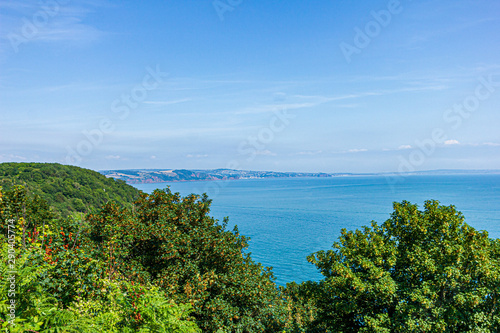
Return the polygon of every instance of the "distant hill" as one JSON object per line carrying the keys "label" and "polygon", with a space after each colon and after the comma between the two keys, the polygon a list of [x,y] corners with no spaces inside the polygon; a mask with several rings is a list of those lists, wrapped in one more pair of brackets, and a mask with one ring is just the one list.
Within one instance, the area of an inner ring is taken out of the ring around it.
{"label": "distant hill", "polygon": [[145,183],[157,183],[164,182],[187,181],[214,180],[237,179],[275,178],[294,177],[332,177],[334,174],[320,173],[281,172],[265,171],[253,171],[243,170],[221,169],[206,170],[162,169],[139,169],[137,170],[112,170],[100,171],[103,175],[117,179],[123,180],[130,184]]}
{"label": "distant hill", "polygon": [[51,163],[0,163],[0,185],[5,191],[16,185],[25,185],[30,193],[39,195],[46,200],[58,215],[66,216],[74,212],[86,212],[92,207],[99,207],[108,201],[112,200],[129,207],[138,196],[140,191],[122,181],[109,178],[95,171],[78,167]]}
{"label": "distant hill", "polygon": [[234,179],[250,179],[273,178],[312,177],[328,177],[351,176],[386,176],[391,177],[395,176],[428,175],[479,174],[500,174],[500,170],[441,170],[419,171],[403,173],[313,173],[291,172],[255,171],[224,169],[202,170],[168,169],[133,169],[129,170],[108,170],[100,171],[104,176],[122,180],[129,184],[154,183],[168,182],[187,181],[219,180]]}

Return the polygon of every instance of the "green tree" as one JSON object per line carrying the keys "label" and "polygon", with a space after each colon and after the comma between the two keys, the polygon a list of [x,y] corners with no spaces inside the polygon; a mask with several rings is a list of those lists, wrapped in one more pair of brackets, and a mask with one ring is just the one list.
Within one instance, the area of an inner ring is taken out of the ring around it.
{"label": "green tree", "polygon": [[14,189],[16,185],[23,185],[30,197],[35,194],[44,199],[52,209],[53,213],[58,217],[66,217],[75,213],[87,212],[93,207],[98,208],[110,201],[114,201],[123,206],[131,207],[133,201],[137,199],[140,191],[120,180],[114,180],[94,171],[73,166],[50,163],[0,163],[0,184],[6,192]]}
{"label": "green tree", "polygon": [[[65,332],[87,332],[130,333],[135,332],[196,333],[200,331],[189,315],[192,310],[190,304],[177,304],[167,299],[156,287],[149,285],[144,286],[124,281],[112,281],[97,278],[96,282],[103,290],[102,294],[91,297],[78,296],[76,301],[64,305],[39,281],[45,276],[50,275],[54,269],[51,264],[43,261],[33,264],[33,258],[40,255],[41,249],[35,245],[19,251],[16,260],[16,273],[13,275],[6,260],[0,260],[0,272],[5,278],[0,281],[0,327],[2,331],[11,332],[38,332],[42,333]],[[2,257],[7,257],[7,245],[5,242],[0,250]],[[14,295],[11,287],[11,281],[15,281],[16,286]],[[56,284],[59,277],[50,277]],[[13,280],[6,278],[15,276]]]}
{"label": "green tree", "polygon": [[109,277],[118,276],[132,276],[142,283],[150,282],[158,286],[171,298],[181,303],[189,303],[193,305],[195,317],[199,326],[205,332],[277,332],[283,323],[284,317],[284,303],[274,282],[271,270],[255,262],[243,251],[247,246],[247,239],[239,234],[236,228],[232,231],[226,230],[227,220],[220,224],[208,214],[211,201],[205,195],[201,197],[193,195],[183,197],[168,190],[156,190],[152,195],[142,194],[133,211],[122,209],[111,203],[104,206],[100,212],[89,216],[91,238],[100,252],[100,256],[107,264]]}
{"label": "green tree", "polygon": [[340,241],[333,244],[333,250],[315,252],[307,259],[317,266],[325,278],[316,285],[317,292],[314,302],[318,309],[317,318],[313,325],[317,330],[324,332],[500,332],[499,294],[500,290],[500,243],[498,239],[489,239],[486,231],[478,231],[466,224],[463,215],[452,206],[442,206],[436,201],[426,201],[422,212],[414,205],[404,201],[395,205],[391,218],[380,226],[375,222],[361,230],[351,231],[342,230]]}
{"label": "green tree", "polygon": [[71,217],[59,220],[54,220],[46,202],[38,196],[29,197],[24,187],[16,186],[9,191],[3,192],[0,187],[0,258],[0,330],[8,332],[38,332],[42,333],[65,332],[136,332],[195,333],[200,331],[190,316],[192,309],[191,304],[179,304],[165,297],[164,293],[150,284],[140,284],[129,281],[122,276],[118,279],[110,280],[104,276],[105,267],[103,262],[89,256],[96,251],[88,244],[87,228],[79,221]]}
{"label": "green tree", "polygon": [[318,291],[317,284],[311,281],[307,281],[300,284],[293,282],[287,283],[286,287],[280,287],[280,290],[286,302],[286,315],[285,332],[294,333],[312,332],[312,325],[317,315],[318,310],[315,305],[315,301],[318,297]]}

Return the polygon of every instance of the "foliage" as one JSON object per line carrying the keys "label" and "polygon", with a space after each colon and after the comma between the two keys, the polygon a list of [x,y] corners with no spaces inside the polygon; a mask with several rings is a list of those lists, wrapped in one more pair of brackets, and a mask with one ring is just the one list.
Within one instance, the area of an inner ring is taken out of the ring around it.
{"label": "foliage", "polygon": [[[500,332],[499,298],[500,286],[500,240],[494,240],[465,224],[463,216],[452,206],[442,206],[436,201],[426,201],[423,212],[408,202],[395,203],[391,218],[380,225],[375,222],[361,230],[343,231],[332,249],[311,254],[307,259],[316,265],[325,278],[318,282],[288,283],[285,289],[276,287],[271,269],[254,262],[245,250],[249,242],[237,229],[227,230],[228,218],[220,222],[209,216],[211,200],[205,195],[182,197],[166,188],[148,195],[89,170],[54,164],[0,163],[0,237],[2,256],[0,263],[0,328],[13,332],[201,332],[453,332]],[[11,277],[15,275],[16,326],[10,325]],[[10,267],[15,258],[15,274]],[[9,243],[14,234],[15,246]]]}
{"label": "foliage", "polygon": [[103,332],[184,332],[200,332],[194,321],[189,316],[192,311],[191,304],[176,304],[163,296],[159,288],[149,285],[134,285],[133,282],[102,279],[99,283],[103,289],[102,297],[87,299],[83,298],[71,305],[70,310],[81,318],[91,318],[93,327]]}
{"label": "foliage", "polygon": [[7,223],[9,219],[15,219],[20,221],[22,242],[26,245],[26,237],[33,233],[33,237],[43,232],[46,224],[53,222],[54,216],[48,205],[40,196],[36,195],[31,197],[27,195],[26,189],[22,186],[13,186],[10,191],[3,191],[0,186],[0,231],[2,235],[6,235],[8,231]]}
{"label": "foliage", "polygon": [[[72,217],[64,219],[55,219],[46,202],[36,195],[32,199],[27,195],[25,189],[21,186],[15,186],[9,191],[2,192],[0,187],[0,218],[2,235],[15,236],[17,248],[25,251],[30,248],[36,248],[40,251],[29,251],[29,262],[34,267],[49,264],[48,269],[38,273],[38,284],[64,305],[72,301],[75,295],[89,289],[99,276],[99,267],[91,257],[81,247],[81,226]],[[14,221],[15,228],[8,227],[8,220]]]}
{"label": "foliage", "polygon": [[280,287],[280,291],[286,302],[286,311],[287,317],[285,327],[286,332],[302,333],[303,332],[312,332],[312,324],[316,318],[318,310],[313,301],[318,298],[316,283],[309,281],[307,281],[300,284],[293,282],[287,283],[286,287]]}
{"label": "foliage", "polygon": [[[187,319],[192,310],[190,305],[178,305],[166,299],[156,287],[135,285],[126,281],[119,282],[102,279],[97,282],[104,289],[99,297],[88,298],[80,297],[67,308],[62,307],[60,302],[38,283],[39,274],[51,270],[51,265],[47,263],[35,266],[31,265],[30,257],[40,249],[31,248],[22,252],[16,261],[17,274],[15,279],[16,289],[16,296],[8,298],[9,292],[9,281],[3,278],[0,287],[0,319],[3,328],[8,327],[11,332],[23,332],[29,330],[44,332],[193,332],[200,332],[194,322]],[[10,300],[15,299],[15,314],[14,327],[9,322]],[[0,269],[3,277],[9,276],[7,261],[1,260]],[[1,252],[6,253],[6,245]]]}
{"label": "foliage", "polygon": [[190,302],[193,306],[198,325],[206,332],[231,332],[235,331],[248,332],[274,332],[283,324],[285,307],[273,280],[272,271],[252,261],[249,254],[244,254],[243,250],[247,245],[247,239],[239,234],[236,227],[232,232],[226,230],[227,220],[220,224],[208,215],[210,202],[206,196],[198,197],[194,195],[182,198],[178,193],[172,193],[168,190],[157,190],[151,195],[142,194],[135,204],[135,208],[132,212],[110,203],[104,206],[101,211],[89,216],[91,238],[100,250],[100,258],[107,263],[109,276],[128,274],[135,274],[137,280],[143,283],[150,282],[162,288],[169,296],[183,303]]}
{"label": "foliage", "polygon": [[[28,213],[31,199],[23,187],[18,186],[1,193],[0,210],[4,228],[9,219],[15,219],[17,236],[23,235],[25,242],[17,244],[26,260],[22,262],[20,272],[28,276],[35,285],[26,284],[22,292],[28,298],[18,304],[18,318],[25,319],[23,313],[40,321],[40,329],[50,327],[70,331],[75,322],[83,331],[86,326],[111,333],[116,326],[120,332],[129,327],[133,331],[147,330],[156,331],[194,331],[198,328],[190,319],[191,308],[198,324],[204,331],[277,332],[285,321],[285,302],[281,299],[270,270],[252,261],[249,254],[244,254],[243,250],[247,245],[247,239],[239,234],[236,228],[231,232],[226,230],[227,220],[220,224],[208,215],[210,200],[193,196],[183,198],[168,191],[157,191],[151,196],[142,194],[131,211],[112,202],[87,217],[52,218],[48,221],[37,221]],[[25,328],[34,329],[36,323],[26,322]],[[43,304],[34,305],[34,300],[43,300]],[[48,208],[40,198],[40,207]],[[37,312],[44,303],[44,313]]]}
{"label": "foliage", "polygon": [[76,212],[86,212],[93,208],[97,208],[109,201],[114,201],[122,205],[130,207],[132,202],[137,198],[140,191],[122,181],[109,178],[94,171],[73,166],[50,163],[0,163],[0,185],[6,190],[10,190],[16,185],[23,185],[29,193],[33,193],[44,199],[53,209],[54,213],[58,216],[66,217]]}
{"label": "foliage", "polygon": [[[50,293],[43,289],[38,280],[39,275],[50,269],[50,264],[42,262],[38,265],[33,265],[30,259],[39,249],[34,247],[22,250],[15,260],[15,265],[16,273],[12,273],[7,261],[3,259],[0,263],[0,269],[3,278],[0,284],[0,319],[3,328],[8,328],[10,332],[41,331],[53,331],[56,327],[63,328],[65,332],[74,332],[79,327],[83,327],[86,322],[90,322],[88,318],[78,318],[74,315],[66,310],[60,309],[56,298],[50,295]],[[12,307],[15,307],[15,313],[14,326],[9,321],[13,319],[10,316]],[[7,249],[6,242],[2,248],[2,257],[6,259]],[[15,284],[15,288],[10,287],[11,282]],[[14,304],[10,303],[13,299]]]}
{"label": "foliage", "polygon": [[331,332],[500,332],[499,298],[500,286],[500,241],[489,239],[487,233],[477,231],[465,223],[462,214],[456,211],[454,206],[440,206],[438,201],[425,201],[425,211],[418,210],[417,206],[404,201],[395,205],[391,218],[380,226],[375,222],[362,230],[350,231],[342,230],[339,242],[334,243],[332,250],[316,252],[307,259],[318,267],[325,278],[316,284],[317,294],[313,301],[318,308],[318,317],[312,326]]}
{"label": "foliage", "polygon": [[[124,277],[111,281],[104,277],[104,264],[90,256],[92,249],[83,242],[80,233],[85,234],[85,229],[81,223],[70,218],[47,222],[45,228],[37,229],[36,215],[39,210],[28,209],[32,204],[47,208],[42,199],[34,200],[26,196],[26,192],[23,187],[14,187],[11,191],[3,192],[0,187],[0,214],[3,229],[8,231],[0,235],[2,258],[0,262],[0,270],[2,278],[0,282],[0,328],[13,332],[200,332],[189,315],[192,310],[190,304],[179,304],[167,299],[159,289],[148,284],[142,285],[127,281]],[[11,317],[15,308],[15,318]]]}

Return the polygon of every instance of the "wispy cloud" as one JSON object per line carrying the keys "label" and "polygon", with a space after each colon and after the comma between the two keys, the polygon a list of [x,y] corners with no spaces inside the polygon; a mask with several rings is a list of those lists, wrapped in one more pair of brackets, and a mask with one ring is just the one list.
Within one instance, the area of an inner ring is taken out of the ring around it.
{"label": "wispy cloud", "polygon": [[445,28],[439,29],[434,28],[426,30],[421,30],[417,33],[407,39],[406,43],[406,47],[411,48],[415,48],[420,47],[425,44],[432,40],[449,37],[451,35],[456,34],[464,30],[467,30],[473,27],[485,24],[485,23],[490,22],[498,21],[500,19],[495,16],[473,20],[461,21],[453,25],[450,25]]}
{"label": "wispy cloud", "polygon": [[445,146],[456,146],[460,145],[461,146],[480,147],[500,147],[500,143],[489,142],[477,143],[462,143],[455,139],[448,139],[450,140],[446,140],[444,143]]}
{"label": "wispy cloud", "polygon": [[[444,89],[444,87],[409,87],[407,88],[400,88],[389,90],[379,90],[333,96],[305,95],[293,95],[287,96],[287,100],[293,100],[293,102],[269,104],[244,108],[244,109],[235,112],[235,114],[253,114],[271,112],[281,109],[290,110],[305,109],[314,107],[323,104],[338,101],[363,98],[365,97],[387,95],[402,92],[440,89]],[[339,104],[334,107],[349,108],[357,107],[357,104]]]}
{"label": "wispy cloud", "polygon": [[272,152],[269,150],[258,150],[260,151],[256,151],[256,155],[269,156],[276,156],[277,154],[273,152]]}
{"label": "wispy cloud", "polygon": [[317,155],[322,153],[322,150],[318,150],[316,151],[303,151],[293,154],[294,155],[303,155],[310,156]]}
{"label": "wispy cloud", "polygon": [[353,153],[365,152],[369,150],[367,149],[361,148],[363,149],[350,149],[346,152]]}
{"label": "wispy cloud", "polygon": [[479,146],[494,147],[500,147],[500,143],[489,142],[485,142],[483,143],[471,143],[466,145],[471,146],[477,147]]}
{"label": "wispy cloud", "polygon": [[486,146],[499,147],[500,145],[500,143],[487,142],[482,144],[482,145]]}
{"label": "wispy cloud", "polygon": [[119,160],[121,158],[120,155],[108,155],[104,157],[106,158],[105,159],[115,160]]}
{"label": "wispy cloud", "polygon": [[307,108],[313,107],[321,103],[310,102],[312,103],[290,103],[274,104],[264,105],[253,107],[249,107],[239,111],[235,111],[234,113],[239,115],[244,114],[251,114],[264,113],[271,112],[279,110],[291,110]]}
{"label": "wispy cloud", "polygon": [[26,161],[27,159],[27,157],[15,154],[2,154],[4,155],[0,155],[0,162],[4,162]]}
{"label": "wispy cloud", "polygon": [[163,106],[177,104],[187,102],[192,100],[192,98],[185,98],[181,99],[168,101],[145,101],[142,103],[152,105]]}
{"label": "wispy cloud", "polygon": [[382,148],[381,150],[385,152],[392,151],[397,151],[411,149],[414,147],[410,145],[400,145],[399,147],[395,148]]}
{"label": "wispy cloud", "polygon": [[222,136],[230,136],[236,133],[239,133],[248,129],[247,127],[231,127],[227,126],[223,127],[182,127],[178,126],[177,128],[162,128],[138,129],[130,128],[117,130],[107,136],[111,139],[111,140],[122,143],[133,145],[138,142],[159,142],[166,140],[180,139],[182,140],[202,136],[206,139],[212,139],[219,138]]}
{"label": "wispy cloud", "polygon": [[101,2],[91,1],[80,1],[76,3],[61,4],[55,1],[46,3],[42,2],[23,3],[10,1],[2,1],[0,4],[1,11],[0,18],[3,24],[2,31],[0,34],[0,51],[4,53],[9,49],[18,52],[23,45],[29,42],[63,42],[67,44],[80,45],[100,39],[105,33],[97,28],[87,23],[85,19],[87,16],[98,8],[110,5],[105,1]]}

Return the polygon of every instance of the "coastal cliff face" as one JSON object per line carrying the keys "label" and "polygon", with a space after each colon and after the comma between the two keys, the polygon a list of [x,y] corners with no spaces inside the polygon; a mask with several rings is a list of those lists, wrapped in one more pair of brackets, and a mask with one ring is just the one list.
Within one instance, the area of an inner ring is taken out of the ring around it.
{"label": "coastal cliff face", "polygon": [[153,183],[187,181],[225,180],[238,179],[282,178],[285,177],[332,177],[334,174],[320,173],[307,173],[285,172],[257,171],[236,170],[226,169],[204,170],[189,170],[177,169],[159,170],[113,170],[101,171],[101,173],[107,177],[123,180],[130,184]]}

